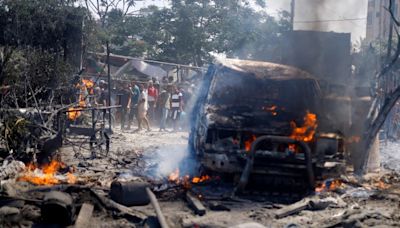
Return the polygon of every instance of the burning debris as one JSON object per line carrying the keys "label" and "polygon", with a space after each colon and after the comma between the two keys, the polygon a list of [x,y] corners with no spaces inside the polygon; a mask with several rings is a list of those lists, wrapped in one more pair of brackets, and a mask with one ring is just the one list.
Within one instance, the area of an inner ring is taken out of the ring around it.
{"label": "burning debris", "polygon": [[21,172],[17,180],[18,181],[24,181],[32,183],[38,185],[52,185],[65,183],[72,184],[76,184],[77,178],[72,172],[68,171],[63,174],[60,173],[61,170],[67,170],[69,169],[64,163],[53,160],[48,164],[46,164],[39,168],[37,165],[32,164],[28,164],[25,171]]}
{"label": "burning debris", "polygon": [[295,140],[307,142],[311,142],[314,138],[315,133],[318,126],[317,121],[317,115],[309,112],[308,110],[304,118],[304,122],[302,126],[297,126],[297,124],[293,121],[289,122],[293,130],[291,135],[289,137]]}

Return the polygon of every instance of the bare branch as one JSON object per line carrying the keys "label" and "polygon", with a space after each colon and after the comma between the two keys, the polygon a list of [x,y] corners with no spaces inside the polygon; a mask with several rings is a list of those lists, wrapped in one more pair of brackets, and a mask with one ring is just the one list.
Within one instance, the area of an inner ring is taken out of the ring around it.
{"label": "bare branch", "polygon": [[390,0],[389,3],[389,8],[383,7],[388,11],[389,11],[390,14],[392,19],[398,27],[399,25],[400,27],[400,23],[396,18],[393,11],[394,11],[393,2],[393,0]]}

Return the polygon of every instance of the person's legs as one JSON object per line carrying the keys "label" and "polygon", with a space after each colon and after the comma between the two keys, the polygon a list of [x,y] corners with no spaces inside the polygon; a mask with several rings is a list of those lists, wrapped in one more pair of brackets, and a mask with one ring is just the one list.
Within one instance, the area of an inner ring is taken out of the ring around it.
{"label": "person's legs", "polygon": [[148,104],[149,102],[149,106],[148,113],[149,119],[154,120],[154,106],[155,102],[153,101],[149,101]]}
{"label": "person's legs", "polygon": [[168,109],[166,108],[162,108],[162,112],[160,124],[160,130],[165,130],[166,121],[168,116]]}
{"label": "person's legs", "polygon": [[138,130],[141,130],[142,128],[142,118],[138,117],[137,120],[138,118]]}
{"label": "person's legs", "polygon": [[129,130],[131,127],[132,121],[133,123],[135,116],[136,118],[136,108],[132,107],[130,110],[128,118],[128,124],[127,129]]}
{"label": "person's legs", "polygon": [[172,121],[173,129],[175,132],[176,128],[178,115],[178,111],[177,109],[173,109],[172,112],[172,119],[171,117]]}
{"label": "person's legs", "polygon": [[121,110],[121,130],[125,129],[124,128],[125,123],[125,119],[127,111],[126,107],[122,107]]}
{"label": "person's legs", "polygon": [[147,126],[147,130],[150,131],[149,121],[146,115],[143,119],[143,121],[146,125]]}

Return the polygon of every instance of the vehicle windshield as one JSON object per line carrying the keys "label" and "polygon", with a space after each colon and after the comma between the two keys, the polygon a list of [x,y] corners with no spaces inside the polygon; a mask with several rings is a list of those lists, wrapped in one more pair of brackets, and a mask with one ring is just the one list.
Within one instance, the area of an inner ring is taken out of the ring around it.
{"label": "vehicle windshield", "polygon": [[265,112],[275,116],[280,112],[302,112],[308,110],[314,110],[318,98],[318,94],[315,88],[315,82],[311,79],[302,79],[280,80],[264,78],[260,78],[250,74],[240,73],[229,71],[225,71],[216,74],[214,78],[213,87],[210,93],[209,104],[223,108],[255,113],[260,112]]}

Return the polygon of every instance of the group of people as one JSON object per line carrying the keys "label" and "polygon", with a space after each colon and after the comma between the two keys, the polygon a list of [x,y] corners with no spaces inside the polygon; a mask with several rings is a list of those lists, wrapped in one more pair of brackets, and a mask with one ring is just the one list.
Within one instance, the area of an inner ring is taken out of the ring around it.
{"label": "group of people", "polygon": [[117,91],[119,99],[119,104],[121,105],[120,114],[121,130],[129,130],[134,120],[135,116],[137,120],[138,130],[145,128],[150,132],[150,122],[154,125],[159,124],[159,131],[165,131],[169,119],[173,129],[177,130],[180,117],[184,109],[184,92],[174,84],[167,84],[162,86],[156,81],[152,81],[145,83],[138,83],[133,80],[130,84],[125,82],[119,84]]}

